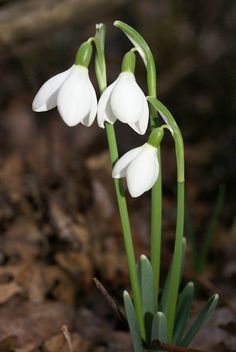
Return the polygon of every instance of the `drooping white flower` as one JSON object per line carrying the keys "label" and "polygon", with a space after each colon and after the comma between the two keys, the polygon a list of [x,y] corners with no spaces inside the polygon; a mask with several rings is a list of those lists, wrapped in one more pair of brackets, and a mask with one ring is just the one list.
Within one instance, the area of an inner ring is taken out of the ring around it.
{"label": "drooping white flower", "polygon": [[[97,110],[97,100],[94,88],[90,80],[87,66],[91,58],[90,51],[87,55],[87,50],[92,50],[87,46],[92,44],[85,42],[87,43],[82,44],[77,54],[78,58],[76,63],[72,67],[65,71],[56,75],[44,83],[42,87],[40,88],[33,101],[32,105],[32,109],[37,112],[47,111],[57,106],[59,112],[65,123],[69,126],[74,126],[81,122],[86,126],[90,126],[93,122],[95,118]],[[81,53],[83,54],[82,59],[81,58]]]}
{"label": "drooping white flower", "polygon": [[143,92],[137,83],[133,72],[135,64],[133,63],[134,57],[133,59],[134,53],[130,52],[125,55],[122,66],[122,71],[116,80],[111,85],[106,88],[101,97],[98,104],[98,126],[104,128],[104,122],[114,123],[117,119],[124,123],[126,123],[138,133],[143,135],[146,131],[149,118],[149,112],[147,100]]}
{"label": "drooping white flower", "polygon": [[118,160],[113,169],[112,174],[113,178],[119,178],[126,177],[128,189],[132,197],[137,197],[141,195],[145,192],[151,189],[155,183],[158,177],[159,171],[159,165],[157,155],[157,148],[153,146],[148,143],[146,143],[139,147],[133,149],[126,153]]}

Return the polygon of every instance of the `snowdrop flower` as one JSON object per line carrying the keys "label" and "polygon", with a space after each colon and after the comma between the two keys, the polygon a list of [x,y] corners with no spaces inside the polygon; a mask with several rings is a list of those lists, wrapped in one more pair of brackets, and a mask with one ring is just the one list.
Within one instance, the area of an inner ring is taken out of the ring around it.
{"label": "snowdrop flower", "polygon": [[32,105],[32,109],[37,112],[42,112],[47,111],[57,106],[59,112],[65,123],[69,126],[74,126],[81,122],[84,126],[90,126],[93,122],[95,118],[97,110],[97,100],[95,91],[88,74],[88,67],[92,53],[92,46],[89,40],[81,45],[77,53],[75,63],[72,67],[65,71],[56,75],[47,81],[43,85],[39,90],[34,99]]}
{"label": "snowdrop flower", "polygon": [[145,192],[151,189],[155,183],[158,177],[159,171],[159,164],[157,154],[157,149],[164,135],[163,128],[160,127],[154,130],[149,137],[148,142],[141,146],[133,149],[124,154],[117,162],[114,167],[112,173],[112,178],[119,178],[126,177],[128,189],[132,197],[137,197],[141,195]]}
{"label": "snowdrop flower", "polygon": [[146,131],[149,118],[149,113],[148,104],[145,96],[141,89],[138,85],[134,76],[135,62],[135,55],[133,51],[129,51],[124,57],[122,64],[122,71],[116,80],[111,85],[106,88],[101,97],[98,104],[98,126],[104,128],[104,123],[107,122],[113,124],[117,119],[124,123],[126,123],[138,133],[143,135]]}

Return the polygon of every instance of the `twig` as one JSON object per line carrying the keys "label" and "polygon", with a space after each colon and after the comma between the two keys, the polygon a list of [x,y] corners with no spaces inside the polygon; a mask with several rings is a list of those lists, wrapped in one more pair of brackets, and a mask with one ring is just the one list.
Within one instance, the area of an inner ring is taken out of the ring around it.
{"label": "twig", "polygon": [[127,321],[126,320],[126,318],[122,312],[119,308],[115,301],[105,288],[98,279],[94,278],[93,279],[95,284],[97,288],[102,294],[106,299],[111,307],[112,307],[119,319]]}
{"label": "twig", "polygon": [[68,345],[69,349],[70,352],[74,352],[74,349],[72,343],[70,334],[67,326],[65,325],[64,324],[61,328],[63,334],[65,338]]}

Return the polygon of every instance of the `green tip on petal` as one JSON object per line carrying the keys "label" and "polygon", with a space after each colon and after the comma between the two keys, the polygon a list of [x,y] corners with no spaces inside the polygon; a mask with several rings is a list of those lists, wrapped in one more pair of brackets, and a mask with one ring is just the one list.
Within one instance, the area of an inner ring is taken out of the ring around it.
{"label": "green tip on petal", "polygon": [[124,72],[129,72],[134,73],[135,69],[136,61],[136,57],[134,51],[130,50],[132,51],[127,52],[124,56],[122,63],[121,71]]}
{"label": "green tip on petal", "polygon": [[87,41],[83,43],[82,43],[77,52],[75,60],[75,64],[78,65],[83,66],[87,68],[90,62],[92,55],[93,48],[90,40]]}

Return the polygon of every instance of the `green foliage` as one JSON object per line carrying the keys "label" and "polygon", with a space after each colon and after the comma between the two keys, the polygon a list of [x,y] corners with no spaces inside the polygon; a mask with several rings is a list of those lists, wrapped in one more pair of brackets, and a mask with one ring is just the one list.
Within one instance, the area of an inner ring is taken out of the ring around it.
{"label": "green foliage", "polygon": [[187,226],[189,241],[191,246],[192,258],[192,263],[193,271],[198,274],[202,273],[205,267],[210,248],[216,229],[219,223],[219,219],[223,208],[224,203],[225,189],[224,185],[220,186],[214,208],[206,229],[205,233],[202,237],[201,245],[199,246],[196,240],[196,236],[193,229],[189,216],[187,216]]}
{"label": "green foliage", "polygon": [[178,344],[181,342],[190,314],[192,307],[194,296],[194,284],[193,282],[189,282],[182,291],[179,296],[178,300],[176,317],[175,326],[175,331],[173,341],[174,343]]}
{"label": "green foliage", "polygon": [[152,329],[151,339],[154,343],[155,340],[158,340],[162,342],[167,342],[167,321],[166,317],[161,311],[155,313],[153,320]]}
{"label": "green foliage", "polygon": [[188,346],[196,335],[202,326],[208,318],[210,314],[214,311],[219,299],[219,298],[218,294],[214,294],[208,301],[195,320],[189,330],[186,334],[184,338],[180,343],[181,346]]}
{"label": "green foliage", "polygon": [[151,336],[151,331],[153,316],[155,312],[155,302],[154,291],[153,272],[151,263],[145,255],[141,255],[140,259],[138,263],[138,273],[142,302],[143,314],[146,333],[146,337],[147,341],[150,341]]}
{"label": "green foliage", "polygon": [[123,296],[125,309],[129,327],[132,338],[133,347],[135,352],[143,352],[142,340],[141,339],[139,330],[136,318],[136,315],[132,300],[131,299],[127,291],[124,291],[124,292]]}

